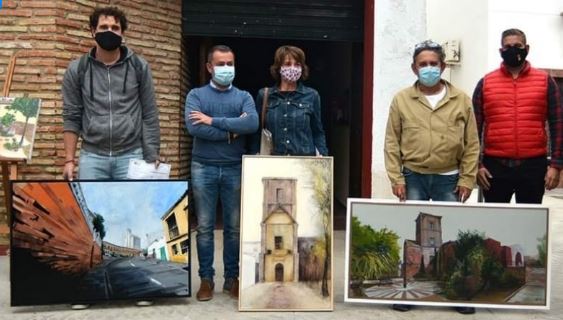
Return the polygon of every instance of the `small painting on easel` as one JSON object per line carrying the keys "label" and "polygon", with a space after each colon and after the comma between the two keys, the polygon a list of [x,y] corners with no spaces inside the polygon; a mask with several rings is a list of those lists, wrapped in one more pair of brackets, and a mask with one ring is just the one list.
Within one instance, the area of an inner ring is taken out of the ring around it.
{"label": "small painting on easel", "polygon": [[31,160],[33,146],[41,102],[39,98],[19,97],[14,98],[4,97],[0,97],[0,159],[9,160]]}

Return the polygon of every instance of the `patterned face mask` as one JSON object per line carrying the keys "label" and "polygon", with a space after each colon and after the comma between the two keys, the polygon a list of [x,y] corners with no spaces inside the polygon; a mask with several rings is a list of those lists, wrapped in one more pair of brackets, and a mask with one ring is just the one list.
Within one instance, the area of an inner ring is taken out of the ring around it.
{"label": "patterned face mask", "polygon": [[299,80],[301,76],[302,72],[302,70],[301,66],[281,66],[280,71],[281,78],[289,82],[295,82]]}

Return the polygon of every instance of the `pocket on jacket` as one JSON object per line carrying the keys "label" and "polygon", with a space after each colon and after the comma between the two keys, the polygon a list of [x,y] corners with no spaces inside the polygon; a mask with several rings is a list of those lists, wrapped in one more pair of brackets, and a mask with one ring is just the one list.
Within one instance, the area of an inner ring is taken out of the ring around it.
{"label": "pocket on jacket", "polygon": [[114,114],[113,117],[112,140],[112,144],[116,149],[120,149],[122,147],[128,147],[132,145],[137,139],[141,131],[141,128],[136,128],[133,122],[131,115],[118,114]]}
{"label": "pocket on jacket", "polygon": [[83,139],[91,144],[100,144],[109,137],[109,115],[92,115],[83,121],[87,124],[83,133]]}
{"label": "pocket on jacket", "polygon": [[456,159],[460,157],[462,152],[464,149],[464,126],[457,125],[453,126],[448,126],[447,137],[446,141],[448,142],[447,150],[450,150],[451,154],[456,156]]}
{"label": "pocket on jacket", "polygon": [[421,129],[417,126],[406,126],[402,128],[401,141],[401,145],[405,146],[409,146],[409,148],[411,148],[418,149],[416,145],[420,146],[421,145],[420,141],[423,137],[420,136]]}
{"label": "pocket on jacket", "polygon": [[296,126],[299,129],[304,130],[304,132],[310,132],[310,114],[312,113],[311,108],[311,104],[307,103],[298,102],[294,103],[296,110],[295,116]]}

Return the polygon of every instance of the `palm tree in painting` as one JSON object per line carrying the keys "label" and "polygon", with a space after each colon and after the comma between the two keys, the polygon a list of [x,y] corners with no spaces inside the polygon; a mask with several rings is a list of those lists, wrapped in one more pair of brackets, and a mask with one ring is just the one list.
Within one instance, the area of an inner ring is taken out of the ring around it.
{"label": "palm tree in painting", "polygon": [[330,295],[328,284],[328,279],[330,268],[330,264],[331,254],[330,250],[331,246],[331,231],[332,227],[331,220],[331,208],[332,204],[331,199],[331,189],[330,162],[320,159],[316,159],[308,163],[307,169],[309,170],[312,179],[313,195],[313,199],[316,203],[322,221],[323,231],[323,239],[319,242],[324,245],[324,256],[322,276],[321,291],[322,295],[326,297]]}
{"label": "palm tree in painting", "polygon": [[352,279],[361,281],[371,279],[378,279],[392,277],[397,274],[397,267],[400,261],[400,248],[398,244],[399,237],[394,231],[384,228],[375,231],[371,226],[362,224],[357,217],[352,217],[351,244],[351,252],[350,273]]}
{"label": "palm tree in painting", "polygon": [[27,128],[28,123],[30,118],[37,117],[39,106],[39,99],[35,99],[26,97],[19,98],[15,98],[13,103],[7,108],[10,110],[15,110],[21,113],[26,118],[23,130],[21,139],[19,143],[19,147],[21,147],[23,143]]}

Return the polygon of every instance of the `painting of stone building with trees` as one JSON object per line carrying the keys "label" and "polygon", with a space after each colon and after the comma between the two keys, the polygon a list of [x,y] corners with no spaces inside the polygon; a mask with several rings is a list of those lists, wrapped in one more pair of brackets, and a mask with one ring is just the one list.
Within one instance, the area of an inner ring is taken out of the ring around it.
{"label": "painting of stone building with trees", "polygon": [[542,309],[549,307],[548,256],[548,209],[536,206],[485,206],[426,203],[419,202],[397,203],[353,199],[349,201],[346,265],[346,287],[345,300],[352,302],[426,304],[434,305],[449,304],[483,307]]}
{"label": "painting of stone building with trees", "polygon": [[333,310],[332,263],[332,157],[274,157],[244,156],[243,161],[241,219],[241,277],[239,307],[240,311],[299,310]]}
{"label": "painting of stone building with trees", "polygon": [[18,160],[31,160],[33,146],[41,102],[41,100],[36,98],[21,97],[15,98],[0,97],[0,158]]}

